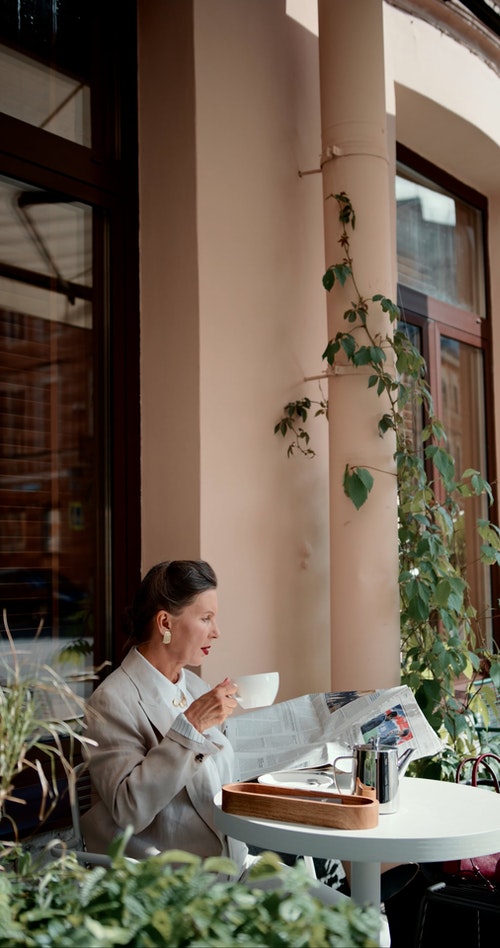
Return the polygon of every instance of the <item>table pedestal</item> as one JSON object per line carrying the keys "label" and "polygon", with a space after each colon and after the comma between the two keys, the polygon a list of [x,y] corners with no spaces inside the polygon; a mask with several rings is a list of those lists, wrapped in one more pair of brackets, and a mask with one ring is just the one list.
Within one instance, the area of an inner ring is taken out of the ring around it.
{"label": "table pedestal", "polygon": [[380,880],[381,864],[378,862],[351,862],[351,877],[350,886],[352,899],[359,905],[365,905],[370,904],[374,906],[379,906],[381,899],[381,891]]}

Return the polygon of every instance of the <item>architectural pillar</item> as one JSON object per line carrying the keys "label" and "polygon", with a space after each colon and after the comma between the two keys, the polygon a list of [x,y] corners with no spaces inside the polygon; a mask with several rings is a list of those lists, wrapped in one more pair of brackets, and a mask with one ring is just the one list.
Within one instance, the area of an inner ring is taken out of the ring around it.
{"label": "architectural pillar", "polygon": [[[378,421],[388,406],[373,388],[367,389],[368,371],[347,367],[329,379],[331,598],[331,681],[333,690],[367,690],[400,684],[400,646],[398,574],[397,505],[393,434],[378,437]],[[395,300],[394,253],[390,215],[393,180],[389,170],[385,94],[382,0],[318,0],[323,173],[326,266],[342,261],[344,254],[338,242],[341,231],[336,201],[327,196],[345,190],[356,212],[356,227],[352,233],[351,248],[357,285],[364,298],[380,293]],[[366,504],[357,510],[342,490],[345,464],[369,468],[376,481]],[[355,295],[350,282],[343,288],[336,284],[327,299],[328,338],[349,327],[342,317]],[[389,320],[376,304],[371,304],[369,318],[372,331],[386,335],[390,330]]]}

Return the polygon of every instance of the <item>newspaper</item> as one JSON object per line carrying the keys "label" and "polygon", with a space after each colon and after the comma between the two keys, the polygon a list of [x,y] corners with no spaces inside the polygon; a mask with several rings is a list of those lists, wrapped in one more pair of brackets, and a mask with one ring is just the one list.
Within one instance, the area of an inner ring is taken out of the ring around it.
{"label": "newspaper", "polygon": [[328,766],[338,756],[351,754],[354,744],[365,743],[373,739],[381,744],[397,746],[400,761],[404,758],[406,766],[412,760],[437,754],[443,749],[443,743],[424,717],[411,690],[406,686],[364,693],[351,692],[331,692],[306,695],[270,706],[239,714],[226,720],[225,733],[235,749],[237,780],[251,780],[266,772]]}

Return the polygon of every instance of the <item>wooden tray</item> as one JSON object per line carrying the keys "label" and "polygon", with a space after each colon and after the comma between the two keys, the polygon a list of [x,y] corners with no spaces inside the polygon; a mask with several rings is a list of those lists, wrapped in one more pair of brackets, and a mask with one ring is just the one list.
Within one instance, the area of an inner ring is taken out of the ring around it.
{"label": "wooden tray", "polygon": [[321,790],[299,790],[287,787],[275,787],[265,786],[258,783],[242,782],[223,785],[222,790],[222,809],[227,812],[242,816],[343,829],[369,829],[378,825],[379,811],[378,801],[369,798],[331,793],[327,795]]}

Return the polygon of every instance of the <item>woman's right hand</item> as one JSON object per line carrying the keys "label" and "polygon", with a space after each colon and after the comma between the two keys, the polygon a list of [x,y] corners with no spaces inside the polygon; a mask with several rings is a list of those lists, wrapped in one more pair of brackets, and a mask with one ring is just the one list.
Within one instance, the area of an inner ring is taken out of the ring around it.
{"label": "woman's right hand", "polygon": [[187,720],[202,734],[212,726],[221,725],[239,704],[233,696],[237,690],[237,686],[227,677],[211,690],[193,701],[184,713]]}

